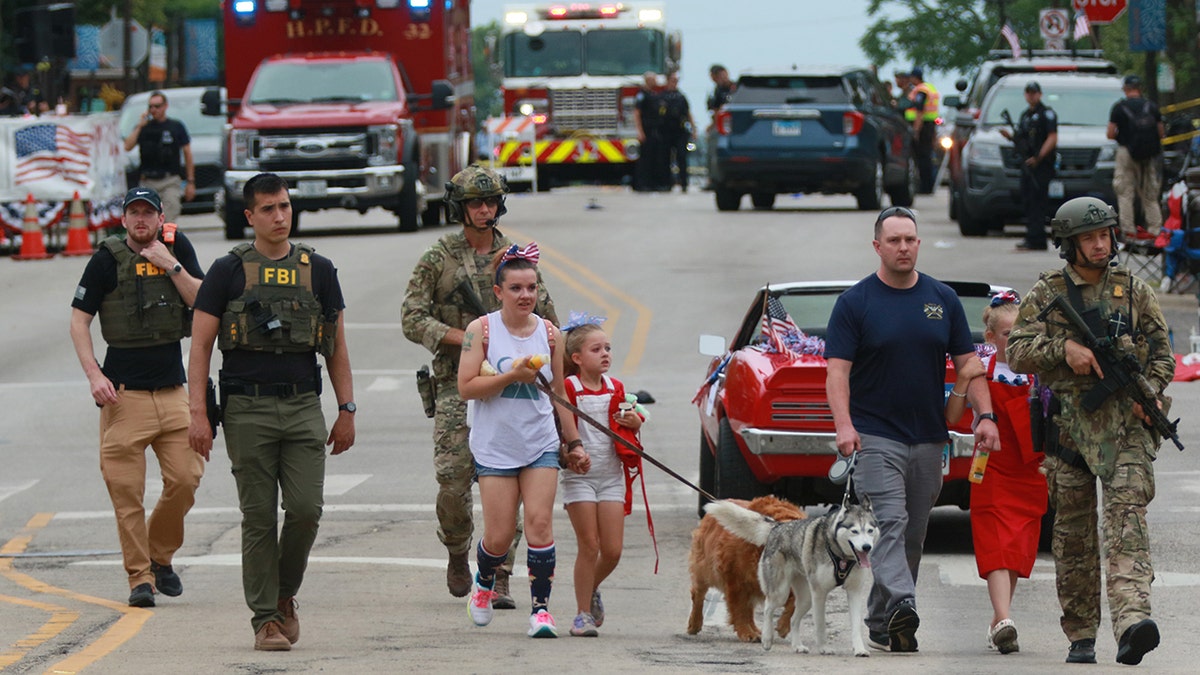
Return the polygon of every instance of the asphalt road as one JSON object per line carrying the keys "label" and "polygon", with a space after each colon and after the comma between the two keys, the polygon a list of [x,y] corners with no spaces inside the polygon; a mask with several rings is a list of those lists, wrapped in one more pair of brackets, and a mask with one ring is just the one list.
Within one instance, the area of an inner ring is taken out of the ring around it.
{"label": "asphalt road", "polygon": [[[0,536],[0,669],[13,672],[488,672],[534,668],[550,672],[657,672],[764,673],[806,671],[1046,673],[1061,664],[1068,644],[1059,629],[1051,559],[1039,558],[1031,581],[1020,584],[1014,608],[1023,651],[1005,658],[983,648],[990,608],[971,553],[968,516],[952,508],[936,511],[919,582],[920,654],[851,657],[844,597],[835,592],[829,613],[834,656],[796,655],[778,641],[771,652],[735,641],[718,596],[710,599],[707,625],[697,637],[684,634],[689,607],[687,553],[696,519],[694,493],[651,467],[646,474],[657,542],[657,559],[640,505],[627,521],[625,558],[603,589],[608,617],[597,640],[565,637],[571,618],[574,538],[564,512],[555,514],[560,565],[551,606],[565,638],[554,641],[528,640],[526,611],[500,612],[486,629],[472,626],[462,601],[444,590],[445,553],[435,537],[430,421],[422,415],[412,375],[430,356],[400,333],[398,308],[412,264],[444,228],[396,234],[390,213],[305,213],[300,237],[336,262],[347,300],[347,331],[358,406],[356,446],[328,463],[326,511],[299,599],[303,638],[290,653],[256,653],[240,586],[238,506],[223,441],[219,439],[188,521],[187,539],[175,562],[186,591],[151,610],[129,609],[112,513],[98,469],[95,409],[67,334],[69,301],[86,259],[58,257],[37,263],[0,260]],[[699,333],[731,335],[757,287],[771,281],[862,278],[878,265],[870,244],[873,215],[855,211],[850,197],[780,198],[775,211],[717,214],[710,193],[639,195],[625,191],[579,188],[512,197],[500,228],[519,241],[538,240],[543,256],[542,267],[561,316],[573,309],[605,314],[614,345],[614,375],[657,398],[643,436],[647,451],[694,479],[700,433],[691,400],[708,360],[696,352]],[[1199,384],[1172,385],[1187,453],[1164,447],[1157,464],[1158,494],[1149,514],[1157,576],[1153,598],[1164,641],[1142,666],[1158,672],[1194,672],[1190,654],[1200,627],[1200,575],[1193,568],[1200,473]],[[1012,254],[1013,238],[963,239],[948,219],[944,193],[918,199],[922,245],[918,268],[941,278],[983,280],[1028,290],[1040,270],[1059,265],[1054,254]],[[205,264],[229,249],[214,215],[180,219]],[[1163,298],[1181,350],[1197,317],[1195,296]],[[1106,624],[1100,632],[1097,672],[1114,669],[1115,645]],[[148,500],[161,491],[150,473]],[[517,591],[518,607],[528,609],[528,596]],[[324,397],[329,420],[334,414],[332,396]]]}

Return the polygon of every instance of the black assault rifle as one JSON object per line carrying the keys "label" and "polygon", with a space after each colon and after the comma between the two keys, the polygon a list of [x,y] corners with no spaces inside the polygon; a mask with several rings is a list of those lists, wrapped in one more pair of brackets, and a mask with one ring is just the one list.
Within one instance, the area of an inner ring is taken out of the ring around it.
{"label": "black assault rifle", "polygon": [[1040,183],[1030,166],[1026,163],[1026,159],[1034,156],[1039,149],[1033,149],[1029,147],[1029,139],[1025,136],[1020,134],[1008,110],[1004,108],[1001,112],[1001,118],[1008,126],[1012,133],[1012,141],[1020,170],[1029,177],[1035,187],[1040,188]]}
{"label": "black assault rifle", "polygon": [[1094,412],[1115,392],[1122,391],[1139,404],[1150,421],[1149,427],[1159,433],[1161,437],[1170,439],[1179,450],[1184,450],[1177,431],[1179,420],[1169,421],[1160,408],[1157,393],[1143,374],[1135,357],[1118,349],[1109,338],[1097,338],[1083,318],[1063,295],[1059,295],[1036,317],[1043,323],[1051,311],[1057,308],[1070,324],[1084,340],[1085,344],[1092,352],[1104,375],[1095,387],[1081,397],[1083,408],[1089,412]]}

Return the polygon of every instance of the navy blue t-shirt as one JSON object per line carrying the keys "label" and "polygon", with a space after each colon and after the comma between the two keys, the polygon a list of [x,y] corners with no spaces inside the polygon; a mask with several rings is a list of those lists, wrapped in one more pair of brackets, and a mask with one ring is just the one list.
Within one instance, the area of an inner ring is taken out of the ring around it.
{"label": "navy blue t-shirt", "polygon": [[826,337],[826,357],[851,361],[850,382],[850,412],[852,421],[858,433],[883,437],[907,444],[938,442],[948,438],[944,412],[946,356],[970,353],[974,348],[964,310],[956,294],[950,287],[924,274],[919,274],[918,282],[910,289],[893,289],[873,274],[850,288],[838,298],[831,316]]}

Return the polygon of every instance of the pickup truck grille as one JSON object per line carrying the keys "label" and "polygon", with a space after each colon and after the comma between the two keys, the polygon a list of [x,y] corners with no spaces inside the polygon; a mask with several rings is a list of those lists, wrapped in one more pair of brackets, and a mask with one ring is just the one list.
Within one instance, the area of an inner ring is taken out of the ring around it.
{"label": "pickup truck grille", "polygon": [[790,425],[802,424],[807,425],[817,424],[826,425],[832,425],[833,419],[828,403],[819,402],[781,401],[777,400],[771,402],[771,418],[773,422]]}
{"label": "pickup truck grille", "polygon": [[288,130],[282,133],[264,133],[254,141],[251,154],[263,170],[353,169],[366,167],[374,139],[363,129],[348,129],[333,133],[324,133],[319,130]]}
{"label": "pickup truck grille", "polygon": [[559,132],[585,131],[598,134],[609,133],[616,133],[618,124],[618,105],[619,89],[580,89],[578,90],[558,90],[550,92],[552,122]]}

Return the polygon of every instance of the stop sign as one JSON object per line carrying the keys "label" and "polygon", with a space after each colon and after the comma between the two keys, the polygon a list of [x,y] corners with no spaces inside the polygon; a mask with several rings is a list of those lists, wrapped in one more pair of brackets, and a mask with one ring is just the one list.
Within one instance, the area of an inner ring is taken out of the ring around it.
{"label": "stop sign", "polygon": [[1125,11],[1127,4],[1127,0],[1073,0],[1073,5],[1076,11],[1085,13],[1090,23],[1096,25],[1109,24]]}

